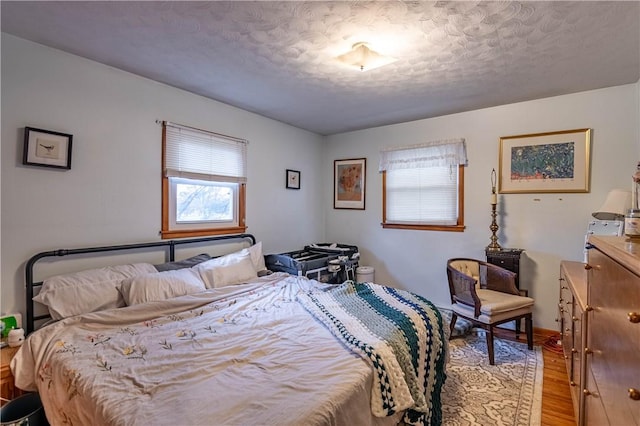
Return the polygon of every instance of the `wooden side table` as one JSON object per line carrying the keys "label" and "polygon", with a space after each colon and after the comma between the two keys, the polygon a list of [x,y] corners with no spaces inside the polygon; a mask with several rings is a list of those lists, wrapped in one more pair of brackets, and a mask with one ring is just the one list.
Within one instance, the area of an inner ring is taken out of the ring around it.
{"label": "wooden side table", "polygon": [[[521,254],[524,250],[523,249],[509,248],[503,248],[502,250],[496,251],[485,250],[487,262],[501,267],[516,273],[516,286],[519,290],[519,274],[520,258]],[[526,289],[520,292],[526,294]]]}
{"label": "wooden side table", "polygon": [[2,348],[0,351],[0,397],[1,395],[0,406],[7,402],[6,400],[11,400],[23,394],[23,391],[15,387],[14,380],[10,367],[10,362],[20,347],[7,347]]}
{"label": "wooden side table", "polygon": [[[504,248],[498,251],[485,250],[487,262],[501,267],[517,274],[515,278],[515,283],[521,296],[528,296],[528,290],[520,289],[519,284],[519,274],[520,258],[521,254],[524,250],[523,249],[509,248]],[[515,320],[515,327],[516,337],[519,337],[521,325],[519,320]]]}

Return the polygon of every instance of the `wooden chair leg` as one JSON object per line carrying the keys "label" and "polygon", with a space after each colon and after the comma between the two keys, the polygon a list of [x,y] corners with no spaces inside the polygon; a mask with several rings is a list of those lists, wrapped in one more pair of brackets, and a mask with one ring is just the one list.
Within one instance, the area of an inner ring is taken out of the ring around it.
{"label": "wooden chair leg", "polygon": [[456,313],[454,312],[452,312],[452,316],[450,324],[450,332],[449,341],[453,336],[455,326],[457,319],[458,318]]}
{"label": "wooden chair leg", "polygon": [[484,329],[486,330],[486,339],[490,365],[495,365],[494,354],[494,342],[493,327],[488,325],[488,329]]}
{"label": "wooden chair leg", "polygon": [[525,316],[525,328],[527,337],[527,341],[528,349],[531,350],[533,349],[533,335],[532,318],[532,314],[529,314]]}

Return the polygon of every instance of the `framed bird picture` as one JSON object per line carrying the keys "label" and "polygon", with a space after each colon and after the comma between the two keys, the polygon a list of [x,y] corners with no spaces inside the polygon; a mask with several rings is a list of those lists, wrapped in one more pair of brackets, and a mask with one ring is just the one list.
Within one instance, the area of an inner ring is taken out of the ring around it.
{"label": "framed bird picture", "polygon": [[63,169],[71,169],[72,140],[73,136],[69,134],[29,127],[25,127],[24,138],[23,164],[30,165]]}
{"label": "framed bird picture", "polygon": [[286,188],[289,189],[294,189],[298,190],[301,188],[301,184],[300,180],[301,176],[301,172],[295,170],[287,169],[286,172]]}

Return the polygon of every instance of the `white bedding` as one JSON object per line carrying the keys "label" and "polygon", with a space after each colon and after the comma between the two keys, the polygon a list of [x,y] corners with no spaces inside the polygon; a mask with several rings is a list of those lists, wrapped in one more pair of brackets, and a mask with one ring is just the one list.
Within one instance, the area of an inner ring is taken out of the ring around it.
{"label": "white bedding", "polygon": [[11,363],[17,386],[24,390],[39,390],[50,424],[167,425],[376,425],[396,424],[403,413],[381,418],[371,415],[372,370],[364,360],[344,348],[330,331],[313,318],[295,299],[298,292],[325,285],[303,278],[277,273],[246,284],[209,290],[201,293],[68,318],[46,327],[30,335]]}

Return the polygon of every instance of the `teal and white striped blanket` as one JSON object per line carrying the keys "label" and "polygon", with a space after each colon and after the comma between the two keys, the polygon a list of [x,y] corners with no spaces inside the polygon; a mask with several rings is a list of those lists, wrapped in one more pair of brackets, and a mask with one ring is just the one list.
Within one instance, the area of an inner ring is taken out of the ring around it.
{"label": "teal and white striped blanket", "polygon": [[372,413],[379,417],[389,416],[402,410],[407,410],[403,419],[406,424],[437,425],[442,423],[441,392],[445,379],[446,341],[442,318],[437,308],[429,301],[413,293],[376,284],[348,282],[325,291],[317,291],[300,294],[297,299],[311,314],[329,328],[343,344],[369,362],[374,370],[371,405]]}

